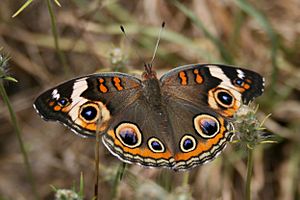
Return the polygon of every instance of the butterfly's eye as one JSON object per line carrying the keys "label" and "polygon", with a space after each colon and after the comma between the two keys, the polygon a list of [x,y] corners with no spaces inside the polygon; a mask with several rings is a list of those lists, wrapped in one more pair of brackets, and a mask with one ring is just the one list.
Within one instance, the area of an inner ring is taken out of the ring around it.
{"label": "butterfly's eye", "polygon": [[219,131],[219,121],[214,117],[209,115],[203,114],[202,115],[198,115],[198,116],[194,118],[194,126],[198,134],[200,134],[201,137],[206,138],[213,138]]}
{"label": "butterfly's eye", "polygon": [[69,102],[68,99],[64,98],[60,98],[57,102],[61,107],[66,107],[64,106],[68,105]]}
{"label": "butterfly's eye", "polygon": [[92,123],[96,121],[99,117],[100,113],[99,110],[99,106],[93,103],[87,103],[89,104],[84,104],[80,109],[79,114],[81,119],[83,120],[87,123]]}
{"label": "butterfly's eye", "polygon": [[117,137],[121,142],[124,145],[130,148],[135,148],[139,146],[142,142],[142,136],[137,126],[133,124],[127,123],[122,123],[117,127],[115,132]]}
{"label": "butterfly's eye", "polygon": [[196,142],[195,138],[190,135],[185,135],[181,138],[180,143],[180,148],[182,152],[186,153],[192,151],[196,148]]}
{"label": "butterfly's eye", "polygon": [[165,151],[165,148],[162,142],[156,138],[153,137],[148,140],[148,145],[151,151],[155,152],[156,153],[161,153]]}
{"label": "butterfly's eye", "polygon": [[234,102],[234,98],[230,92],[226,90],[222,89],[218,89],[220,90],[217,90],[214,94],[216,100],[219,105],[225,108],[228,108],[233,106]]}

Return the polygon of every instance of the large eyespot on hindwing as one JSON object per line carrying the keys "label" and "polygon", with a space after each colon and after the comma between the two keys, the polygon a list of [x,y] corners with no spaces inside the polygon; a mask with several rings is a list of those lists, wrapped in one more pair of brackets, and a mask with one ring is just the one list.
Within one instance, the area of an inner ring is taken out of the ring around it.
{"label": "large eyespot on hindwing", "polygon": [[197,145],[196,140],[193,136],[189,135],[185,135],[181,138],[180,142],[180,146],[179,146],[181,151],[185,153],[190,152],[194,150],[195,150],[195,149]]}
{"label": "large eyespot on hindwing", "polygon": [[155,153],[161,153],[165,152],[165,147],[161,141],[158,138],[152,137],[149,139],[148,140],[148,146],[151,151]]}
{"label": "large eyespot on hindwing", "polygon": [[116,136],[121,143],[125,146],[131,148],[135,148],[141,145],[142,143],[142,135],[139,129],[135,124],[129,123],[121,123],[116,127],[115,132]]}
{"label": "large eyespot on hindwing", "polygon": [[194,128],[195,128],[197,133],[203,138],[207,139],[215,137],[220,131],[220,125],[218,120],[214,117],[210,115],[204,114],[199,114],[201,115],[197,115],[194,119]]}

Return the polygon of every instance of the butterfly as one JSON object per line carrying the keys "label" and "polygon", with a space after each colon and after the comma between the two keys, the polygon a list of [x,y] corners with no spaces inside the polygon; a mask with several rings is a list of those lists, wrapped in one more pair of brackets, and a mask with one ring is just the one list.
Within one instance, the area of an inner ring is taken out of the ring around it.
{"label": "butterfly", "polygon": [[95,137],[96,133],[100,134],[103,143],[111,153],[123,161],[129,163],[134,163],[150,167],[164,167],[176,170],[185,170],[211,161],[220,154],[234,135],[232,121],[234,115],[243,103],[247,103],[263,93],[264,87],[264,78],[256,72],[237,67],[218,64],[195,64],[180,66],[168,72],[159,79],[151,64],[145,66],[145,70],[141,80],[129,74],[114,72],[93,74],[70,80],[44,92],[34,101],[34,107],[43,119],[58,121],[65,125],[77,134],[83,137]]}

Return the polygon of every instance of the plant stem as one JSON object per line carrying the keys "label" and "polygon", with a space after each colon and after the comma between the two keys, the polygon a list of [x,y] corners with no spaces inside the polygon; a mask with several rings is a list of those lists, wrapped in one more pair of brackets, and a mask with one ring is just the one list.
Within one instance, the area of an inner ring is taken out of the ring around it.
{"label": "plant stem", "polygon": [[54,39],[55,47],[60,61],[63,66],[65,74],[65,75],[69,75],[71,72],[71,71],[67,65],[66,62],[65,58],[62,51],[61,50],[59,44],[57,29],[56,24],[56,20],[53,9],[51,5],[51,4],[50,0],[47,0],[47,5],[50,16],[51,22],[51,26],[52,32]]}
{"label": "plant stem", "polygon": [[122,162],[119,166],[117,170],[117,172],[114,178],[113,184],[111,192],[111,196],[110,197],[111,199],[115,199],[117,194],[117,191],[119,184],[123,177],[124,173],[126,169],[126,163],[124,163]]}
{"label": "plant stem", "polygon": [[248,149],[247,167],[247,171],[246,184],[246,189],[245,193],[246,197],[245,199],[247,200],[251,200],[251,182],[253,167],[253,149],[249,148]]}
{"label": "plant stem", "polygon": [[[100,156],[100,152],[99,146],[100,148],[100,143],[101,137],[99,129],[100,129],[101,122],[101,118],[100,117],[97,121],[95,134],[96,134],[95,151],[95,178],[96,176],[94,187],[94,195],[93,200],[98,200],[99,192],[99,172]],[[99,110],[101,109],[99,105]]]}
{"label": "plant stem", "polygon": [[100,163],[99,155],[100,139],[99,129],[98,128],[99,124],[99,120],[97,120],[96,132],[96,136],[95,153],[95,176],[96,178],[94,186],[94,198],[92,198],[96,200],[98,199],[99,185],[99,161]]}
{"label": "plant stem", "polygon": [[182,186],[186,187],[187,185],[188,187],[189,182],[189,178],[190,172],[188,171],[184,173],[183,177]]}
{"label": "plant stem", "polygon": [[34,199],[39,199],[38,196],[36,188],[35,183],[32,172],[27,153],[21,136],[21,132],[18,124],[16,116],[9,99],[5,89],[3,85],[3,81],[2,83],[0,79],[0,93],[9,111],[10,117],[16,133],[19,144],[23,157],[28,178],[32,188],[33,196],[36,198]]}

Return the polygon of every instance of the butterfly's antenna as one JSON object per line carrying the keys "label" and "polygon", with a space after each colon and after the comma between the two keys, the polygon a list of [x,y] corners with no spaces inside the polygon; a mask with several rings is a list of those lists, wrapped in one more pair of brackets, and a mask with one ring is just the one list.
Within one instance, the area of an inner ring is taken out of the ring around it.
{"label": "butterfly's antenna", "polygon": [[[129,41],[134,39],[130,38],[130,40],[126,33],[125,30],[125,28],[121,25],[120,24],[120,28],[122,32],[124,35],[124,36],[128,43],[129,43],[131,42]],[[145,62],[137,51],[138,50],[134,49],[135,54],[137,55],[139,59],[143,61],[145,67],[146,63]]]}
{"label": "butterfly's antenna", "polygon": [[150,63],[151,67],[154,61],[155,56],[159,45],[159,43],[161,36],[162,31],[165,26],[165,22],[163,22],[161,26],[161,29],[160,29],[158,37],[154,51],[154,52]]}

